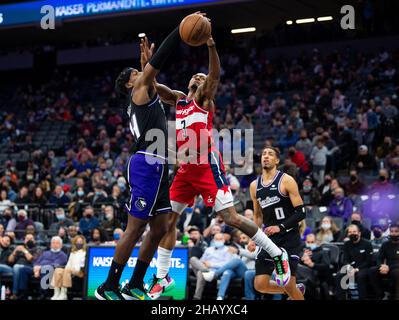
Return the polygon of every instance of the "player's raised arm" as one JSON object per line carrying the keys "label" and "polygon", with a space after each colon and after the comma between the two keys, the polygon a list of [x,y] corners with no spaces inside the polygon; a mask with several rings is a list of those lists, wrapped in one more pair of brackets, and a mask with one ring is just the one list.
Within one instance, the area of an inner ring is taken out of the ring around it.
{"label": "player's raised arm", "polygon": [[209,72],[205,81],[203,85],[199,87],[198,94],[197,92],[196,99],[200,101],[204,99],[214,100],[216,94],[220,80],[221,68],[219,56],[216,49],[216,45],[214,40],[212,36],[208,39],[207,43],[209,55]]}
{"label": "player's raised arm", "polygon": [[287,218],[284,224],[280,224],[279,226],[282,231],[292,228],[298,225],[299,222],[306,218],[306,213],[305,208],[303,204],[303,201],[299,193],[298,186],[294,178],[286,174],[285,174],[283,178],[282,183],[286,192],[289,196],[292,204],[294,208],[295,212],[291,217]]}
{"label": "player's raised arm", "polygon": [[257,179],[250,184],[250,195],[253,202],[254,216],[254,221],[259,228],[262,228],[263,222],[263,214],[259,204],[256,198],[256,193]]}
{"label": "player's raised arm", "polygon": [[[172,106],[175,106],[178,100],[186,96],[183,92],[176,90],[171,89],[165,85],[158,83],[156,79],[154,81],[154,86],[162,101]],[[153,42],[150,47],[147,36],[141,39],[140,47],[141,57],[141,64],[143,71],[146,65],[152,57],[154,51],[155,45]]]}

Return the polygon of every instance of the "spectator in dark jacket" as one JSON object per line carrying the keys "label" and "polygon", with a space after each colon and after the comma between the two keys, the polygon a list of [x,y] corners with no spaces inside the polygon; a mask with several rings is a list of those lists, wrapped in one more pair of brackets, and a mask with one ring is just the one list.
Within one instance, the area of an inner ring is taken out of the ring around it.
{"label": "spectator in dark jacket", "polygon": [[17,239],[21,239],[24,237],[27,226],[32,225],[34,225],[34,223],[32,219],[28,218],[27,212],[25,210],[21,209],[22,210],[19,210],[17,214],[18,220],[19,221],[16,226],[15,231],[15,232]]}
{"label": "spectator in dark jacket", "polygon": [[13,251],[11,247],[12,241],[11,237],[7,235],[6,236],[0,237],[0,278],[2,274],[12,274],[13,270],[8,260]]}
{"label": "spectator in dark jacket", "polygon": [[303,199],[304,205],[308,206],[319,205],[321,198],[321,197],[320,193],[317,188],[313,187],[313,183],[311,179],[309,178],[308,178],[304,180],[303,184],[302,189],[300,192],[301,198]]}
{"label": "spectator in dark jacket", "polygon": [[342,300],[345,299],[345,290],[349,288],[342,288],[341,281],[344,276],[354,277],[353,279],[357,284],[359,295],[359,299],[363,300],[368,297],[367,289],[369,282],[369,269],[372,264],[372,257],[373,251],[371,243],[369,241],[362,238],[360,230],[358,226],[353,224],[348,227],[347,233],[349,240],[345,242],[343,252],[343,264],[347,266],[345,273],[338,273],[336,277],[337,283],[336,288],[337,292],[336,292],[338,299]]}
{"label": "spectator in dark jacket", "polygon": [[361,234],[361,236],[363,239],[370,240],[371,234],[370,230],[365,227],[362,223],[362,218],[361,214],[357,212],[353,212],[351,216],[350,223],[358,226]]}
{"label": "spectator in dark jacket", "polygon": [[54,193],[50,196],[49,201],[50,204],[54,204],[57,206],[62,206],[68,204],[70,201],[69,197],[65,195],[65,193],[62,187],[62,186],[59,185],[55,187]]}
{"label": "spectator in dark jacket", "polygon": [[208,246],[208,244],[204,239],[200,232],[199,228],[195,226],[189,226],[188,231],[189,239],[188,244],[189,250],[189,254],[190,258],[192,257],[196,257],[200,259],[205,250]]}
{"label": "spectator in dark jacket", "polygon": [[351,197],[361,195],[365,190],[365,186],[363,182],[361,181],[359,176],[357,170],[353,169],[351,170],[350,171],[350,178],[349,182],[345,184],[344,188],[348,197]]}
{"label": "spectator in dark jacket", "polygon": [[177,227],[180,231],[180,232],[184,232],[188,225],[189,226],[197,226],[201,233],[204,229],[204,224],[203,217],[199,208],[195,208],[194,211],[192,207],[187,207],[184,211],[180,217]]}
{"label": "spectator in dark jacket", "polygon": [[79,224],[79,229],[82,234],[86,237],[86,239],[90,240],[90,234],[93,229],[98,227],[100,224],[98,218],[94,216],[94,212],[93,207],[89,206],[87,207],[86,207],[83,213],[83,217],[80,219]]}
{"label": "spectator in dark jacket", "polygon": [[104,219],[101,223],[101,227],[107,232],[109,236],[113,235],[113,231],[117,228],[121,228],[121,222],[115,217],[114,210],[113,206],[109,205],[104,207]]}
{"label": "spectator in dark jacket", "polygon": [[368,147],[365,145],[361,145],[358,150],[358,154],[356,158],[355,159],[355,164],[358,172],[361,173],[366,173],[370,172],[376,168],[376,162],[374,158],[370,155],[368,151]]}
{"label": "spectator in dark jacket", "polygon": [[17,197],[14,201],[14,202],[19,208],[23,208],[24,207],[20,205],[32,203],[32,201],[29,195],[29,191],[27,187],[26,186],[22,186],[19,192]]}
{"label": "spectator in dark jacket", "polygon": [[391,290],[392,298],[398,300],[399,298],[399,285],[398,287],[399,279],[399,224],[394,224],[390,226],[390,233],[389,240],[383,243],[380,248],[377,260],[377,266],[370,269],[370,273],[371,283],[374,289],[375,298],[380,299],[384,298],[383,279],[389,279],[389,283],[391,284]]}
{"label": "spectator in dark jacket", "polygon": [[28,284],[30,278],[33,273],[33,262],[41,253],[37,246],[33,234],[27,234],[24,239],[24,244],[17,246],[9,257],[8,261],[13,267],[13,286],[11,299],[16,299],[24,297]]}

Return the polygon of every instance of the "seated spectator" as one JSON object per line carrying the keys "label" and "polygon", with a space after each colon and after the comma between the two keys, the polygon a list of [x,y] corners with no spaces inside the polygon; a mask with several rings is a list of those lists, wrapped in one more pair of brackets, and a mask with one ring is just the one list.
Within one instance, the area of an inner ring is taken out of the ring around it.
{"label": "seated spectator", "polygon": [[356,168],[359,173],[363,173],[368,174],[374,170],[376,169],[376,162],[374,158],[369,153],[368,147],[365,145],[361,145],[358,150],[358,154],[355,159],[354,161],[355,161]]}
{"label": "seated spectator", "polygon": [[58,230],[58,231],[56,235],[57,236],[61,238],[63,242],[63,244],[67,244],[70,243],[68,236],[67,229],[66,227],[60,227]]}
{"label": "seated spectator", "polygon": [[389,173],[387,169],[380,169],[379,172],[379,180],[374,182],[371,186],[370,189],[371,192],[375,192],[377,191],[383,194],[387,194],[396,192],[394,187],[389,181]]}
{"label": "seated spectator", "polygon": [[252,221],[254,216],[254,213],[252,209],[246,209],[244,212],[244,217],[245,217],[250,220]]}
{"label": "seated spectator", "polygon": [[211,222],[209,226],[204,230],[203,234],[207,242],[210,243],[217,230],[213,230],[214,225],[218,225],[220,228],[220,232],[224,233],[227,237],[224,238],[229,241],[230,239],[230,235],[233,230],[233,228],[225,224],[224,220],[222,216],[223,215],[218,214]]}
{"label": "seated spectator", "polygon": [[68,227],[67,232],[68,242],[72,242],[71,241],[74,237],[78,235],[78,227],[76,225],[72,225]]}
{"label": "seated spectator", "polygon": [[343,277],[348,275],[355,276],[355,282],[357,285],[360,300],[368,299],[368,293],[367,289],[369,282],[369,269],[372,264],[372,258],[373,250],[370,242],[362,238],[360,230],[358,226],[353,224],[348,226],[347,233],[349,240],[344,243],[343,254],[343,265],[346,266],[346,273],[338,273],[336,277],[336,295],[339,300],[345,300],[345,289],[341,286],[341,281]]}
{"label": "seated spectator", "polygon": [[378,225],[375,225],[371,226],[371,243],[373,246],[374,247],[380,248],[383,243],[388,240],[388,237],[385,236],[384,233],[383,227],[377,224]]}
{"label": "seated spectator", "polygon": [[325,177],[325,181],[323,185],[319,187],[319,189],[321,196],[320,205],[324,206],[328,206],[334,198],[334,190],[340,187],[338,180],[331,177],[331,175],[326,175]]}
{"label": "seated spectator", "polygon": [[79,235],[72,239],[71,244],[71,251],[65,268],[56,268],[54,272],[51,285],[54,287],[54,294],[51,300],[67,300],[67,290],[72,287],[72,277],[77,277],[83,279],[84,275],[85,260],[86,254],[86,240],[83,236]]}
{"label": "seated spectator", "polygon": [[344,191],[342,188],[338,188],[334,191],[334,195],[335,199],[330,203],[328,212],[330,216],[343,218],[345,221],[349,218],[353,211],[353,206],[352,201],[348,198],[344,196]]}
{"label": "seated spectator", "polygon": [[108,197],[106,192],[104,190],[102,185],[100,184],[96,184],[94,187],[94,192],[89,193],[87,196],[87,200],[90,204],[94,206],[100,204],[100,205],[106,202]]}
{"label": "seated spectator", "polygon": [[64,208],[58,207],[60,208],[56,208],[55,212],[56,222],[53,222],[50,226],[48,232],[50,236],[55,236],[58,232],[59,228],[63,227],[67,228],[72,225],[74,224],[73,220],[66,217]]}
{"label": "seated spectator", "polygon": [[340,231],[330,216],[326,216],[322,219],[321,224],[319,230],[316,235],[317,242],[321,244],[333,242],[337,242],[341,235]]}
{"label": "seated spectator", "polygon": [[4,236],[5,229],[3,225],[4,224],[0,224],[0,239],[3,235]]}
{"label": "seated spectator", "polygon": [[124,233],[124,232],[121,228],[117,228],[113,231],[112,235],[112,239],[114,240],[106,242],[107,245],[114,245],[116,246],[119,241],[122,237]]}
{"label": "seated spectator", "polygon": [[13,266],[13,281],[12,296],[9,298],[13,300],[24,298],[28,284],[29,280],[33,273],[33,261],[36,260],[41,253],[37,246],[33,235],[29,234],[25,236],[24,245],[18,245],[13,251],[8,260],[9,264]]}
{"label": "seated spectator", "polygon": [[288,148],[295,145],[298,139],[298,137],[296,133],[295,133],[292,125],[289,125],[287,128],[287,133],[286,135],[281,137],[277,144],[278,147],[282,149],[282,151],[286,148]]}
{"label": "seated spectator", "polygon": [[181,215],[179,220],[177,224],[177,228],[182,232],[189,226],[197,226],[201,233],[204,229],[204,226],[203,217],[199,208],[197,208],[187,207],[183,212]]}
{"label": "seated spectator", "polygon": [[[193,270],[197,277],[196,287],[193,299],[196,300],[200,300],[202,296],[205,286],[205,279],[203,275],[204,272],[215,271],[236,257],[234,253],[234,248],[225,246],[224,236],[223,233],[217,233],[212,241],[211,246],[207,248],[201,258],[193,257],[190,258],[190,264]],[[218,298],[220,301],[223,296],[231,279],[233,274],[227,272],[223,284],[219,287]]]}
{"label": "seated spectator", "polygon": [[76,163],[74,167],[76,170],[78,177],[88,177],[92,174],[93,166],[89,160],[90,154],[90,152],[85,148],[84,147],[84,151],[81,152],[80,158]]}
{"label": "seated spectator", "polygon": [[58,185],[57,185],[54,190],[54,193],[50,196],[49,201],[50,204],[53,204],[59,207],[59,206],[63,206],[68,204],[70,201],[69,197],[66,195],[65,194],[65,193],[62,186]]}
{"label": "seated spectator", "polygon": [[358,226],[360,231],[361,237],[367,240],[370,240],[371,234],[370,230],[367,229],[362,223],[362,216],[361,214],[357,212],[353,212],[351,216],[350,223],[348,224],[353,224]]}
{"label": "seated spectator", "polygon": [[[49,270],[47,268],[51,267],[53,271],[55,268],[64,267],[67,262],[67,257],[66,252],[62,251],[63,243],[61,237],[55,236],[51,238],[50,249],[45,251],[34,261],[33,272],[33,276],[36,278],[42,278],[42,276],[46,275]],[[40,294],[39,298],[44,298],[46,292],[39,283],[39,290]]]}
{"label": "seated spectator", "polygon": [[97,228],[93,228],[90,233],[90,237],[91,241],[90,240],[89,245],[96,246],[103,244],[108,241],[109,241],[109,239],[107,235],[103,229],[99,227],[95,227]]}
{"label": "seated spectator", "polygon": [[198,227],[196,226],[188,226],[188,228],[187,232],[189,236],[188,244],[189,252],[189,257],[197,257],[199,260],[208,246],[208,244],[204,239]]}
{"label": "seated spectator", "polygon": [[304,154],[296,149],[293,145],[292,147],[290,147],[288,151],[288,155],[291,160],[299,169],[299,173],[301,177],[302,177],[309,173],[310,169],[309,165],[306,159]]}
{"label": "seated spectator", "polygon": [[90,234],[92,230],[100,225],[98,218],[94,215],[94,211],[92,207],[88,206],[89,207],[86,207],[83,213],[83,217],[80,219],[79,224],[79,229],[82,234],[87,238],[85,239],[90,239]]}
{"label": "seated spectator", "polygon": [[244,274],[244,291],[246,300],[255,300],[255,290],[254,286],[255,272],[255,262],[257,250],[256,244],[254,241],[250,240],[248,236],[242,233],[240,241],[240,245],[244,248],[239,248],[239,255],[246,267],[246,270]]}
{"label": "seated spectator", "polygon": [[107,205],[104,209],[104,218],[101,222],[101,227],[110,235],[112,235],[115,228],[121,228],[121,222],[116,218],[114,214],[114,210],[113,206]]}
{"label": "seated spectator", "polygon": [[303,200],[305,206],[312,206],[317,205],[320,203],[321,197],[320,193],[317,188],[314,188],[313,185],[311,178],[306,178],[303,182],[302,187],[302,191],[301,189],[300,194]]}
{"label": "seated spectator", "polygon": [[35,204],[39,205],[42,209],[48,202],[48,201],[45,195],[44,194],[43,189],[39,187],[36,187],[34,191],[32,202]]}
{"label": "seated spectator", "polygon": [[389,240],[383,243],[380,248],[377,260],[377,267],[370,267],[370,278],[374,293],[376,299],[381,300],[384,296],[383,279],[389,279],[391,299],[399,300],[399,286],[397,285],[399,282],[399,225],[394,224],[389,227],[390,233]]}
{"label": "seated spectator", "polygon": [[17,197],[14,201],[18,208],[23,208],[23,205],[31,203],[32,201],[29,195],[29,191],[27,186],[22,186],[20,189],[20,190]]}
{"label": "seated spectator", "polygon": [[34,223],[32,219],[28,218],[28,215],[26,211],[22,209],[17,212],[18,222],[15,228],[15,232],[17,239],[21,239],[24,237],[27,226],[32,225],[34,225]]}
{"label": "seated spectator", "polygon": [[14,217],[13,209],[9,207],[10,208],[6,208],[3,213],[4,222],[4,226],[6,231],[14,232],[15,228],[16,228],[17,222],[15,218]]}
{"label": "seated spectator", "polygon": [[365,191],[365,187],[364,183],[360,180],[360,178],[356,169],[352,169],[351,171],[350,169],[350,179],[344,186],[345,191],[348,197],[355,197],[360,195]]}
{"label": "seated spectator", "polygon": [[9,199],[9,198],[7,189],[2,189],[0,193],[0,216],[3,214],[4,210],[13,205],[15,204]]}
{"label": "seated spectator", "polygon": [[10,236],[6,235],[4,236],[0,236],[0,277],[5,274],[13,274],[13,269],[10,264],[9,261],[9,256],[12,254],[13,250],[11,246],[12,242],[12,238]]}
{"label": "seated spectator", "polygon": [[[305,266],[312,270],[312,276],[306,279],[306,286],[309,287],[309,291],[314,292],[318,284],[324,282],[328,282],[330,275],[330,258],[327,251],[323,250],[317,242],[315,234],[311,233],[306,236],[305,247],[301,256],[300,263]],[[297,277],[302,277],[300,273],[300,269],[298,269],[298,273]],[[318,283],[316,283],[316,278],[317,280]]]}

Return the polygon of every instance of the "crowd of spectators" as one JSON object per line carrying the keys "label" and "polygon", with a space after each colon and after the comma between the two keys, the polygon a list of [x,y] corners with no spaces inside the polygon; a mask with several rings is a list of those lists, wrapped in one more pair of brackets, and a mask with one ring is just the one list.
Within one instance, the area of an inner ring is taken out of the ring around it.
{"label": "crowd of spectators", "polygon": [[[361,298],[375,297],[382,298],[384,294],[383,277],[397,279],[398,257],[392,255],[397,245],[398,202],[399,144],[398,137],[399,105],[398,94],[397,53],[382,49],[377,53],[356,52],[350,49],[322,54],[315,48],[311,54],[301,54],[295,59],[269,59],[262,47],[243,50],[221,50],[222,78],[216,100],[215,129],[254,129],[255,138],[261,139],[261,147],[271,145],[278,147],[283,155],[279,168],[296,178],[309,215],[303,225],[304,254],[301,259],[304,269],[303,280],[308,284],[310,297],[321,290],[325,298],[344,295],[335,284],[339,282],[339,267],[348,264],[356,269],[357,289]],[[8,100],[0,102],[5,108],[0,120],[0,142],[7,159],[0,166],[0,274],[11,274],[13,279],[10,295],[13,299],[27,297],[29,280],[41,277],[43,266],[52,266],[56,271],[52,280],[55,299],[67,299],[66,288],[71,287],[71,278],[84,276],[83,258],[86,245],[115,244],[123,233],[127,218],[123,205],[130,193],[124,174],[133,142],[120,101],[113,91],[113,81],[118,70],[101,70],[89,75],[73,70],[60,68],[54,72],[51,80],[37,85],[20,83]],[[235,279],[245,279],[245,299],[259,297],[253,289],[255,245],[236,230],[226,226],[220,217],[214,217],[199,197],[193,208],[186,209],[179,222],[178,242],[189,235],[190,265],[195,279],[193,297],[200,300],[208,283],[220,278],[220,284],[215,297],[222,300],[228,295],[229,284]],[[177,89],[185,88],[192,73],[206,71],[207,52],[185,47],[185,60],[169,65],[159,77],[159,81]],[[260,147],[254,150],[254,165],[246,176],[234,174],[237,164],[228,165],[228,180],[232,187],[239,212],[250,218],[253,214],[248,194],[249,183],[261,172],[259,161]],[[70,123],[66,142],[59,148],[45,148],[34,143],[36,134],[45,122]],[[363,246],[369,251],[379,251],[378,258],[363,263],[353,247]],[[342,260],[331,261],[331,243],[341,243]],[[239,136],[232,141],[241,150],[246,148],[244,138]],[[169,119],[174,120],[174,108],[165,108]],[[176,168],[170,166],[171,178]],[[396,296],[389,287],[390,297]],[[39,291],[37,295],[49,294]]]}

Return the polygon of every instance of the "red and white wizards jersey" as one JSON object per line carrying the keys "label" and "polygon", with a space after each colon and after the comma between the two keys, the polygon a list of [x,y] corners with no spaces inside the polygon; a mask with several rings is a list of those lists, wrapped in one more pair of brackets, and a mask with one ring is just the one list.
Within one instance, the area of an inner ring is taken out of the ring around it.
{"label": "red and white wizards jersey", "polygon": [[200,153],[202,144],[202,149],[207,151],[206,157],[211,150],[211,147],[213,143],[212,133],[213,121],[213,111],[207,111],[200,107],[195,100],[180,99],[176,105],[176,135],[178,152],[181,148],[195,150]]}

